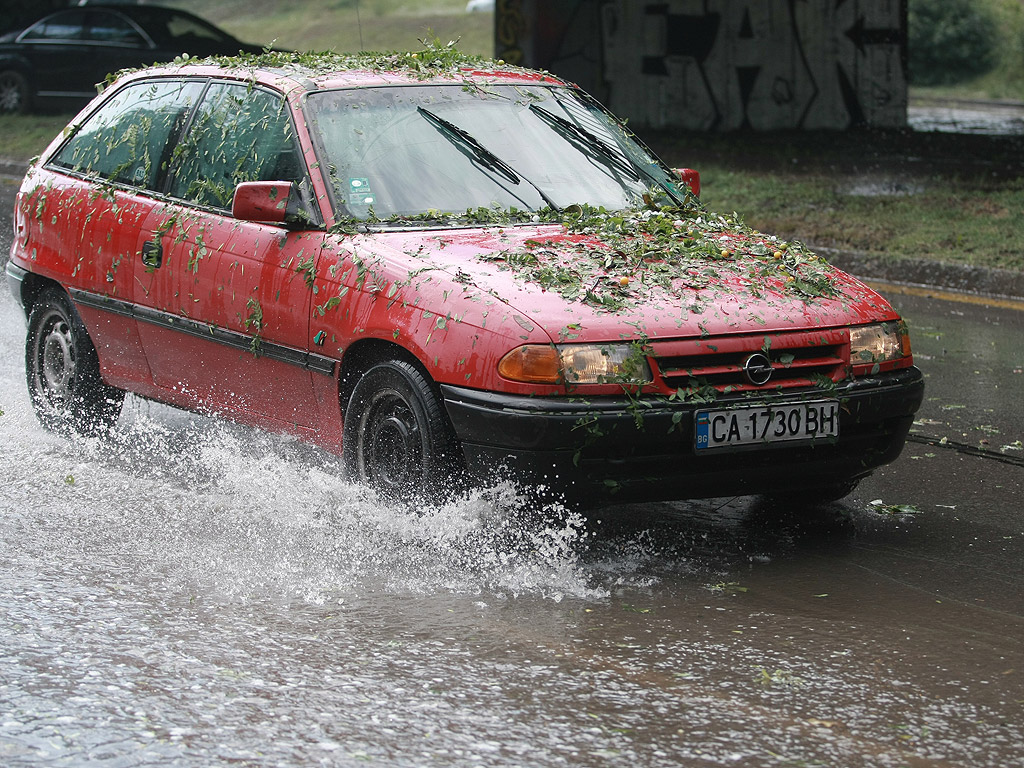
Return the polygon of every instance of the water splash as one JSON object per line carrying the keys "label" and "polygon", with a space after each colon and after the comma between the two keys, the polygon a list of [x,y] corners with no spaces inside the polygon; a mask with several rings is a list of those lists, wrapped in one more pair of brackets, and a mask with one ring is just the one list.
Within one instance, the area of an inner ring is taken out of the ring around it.
{"label": "water splash", "polygon": [[186,592],[228,600],[268,597],[322,603],[377,593],[425,594],[440,591],[508,597],[531,595],[553,600],[602,598],[607,592],[593,584],[583,560],[590,535],[584,517],[556,502],[538,502],[536,494],[509,481],[471,490],[440,505],[409,508],[382,502],[368,488],[346,481],[338,458],[292,439],[201,417],[132,403],[117,428],[102,437],[52,444],[60,462],[74,454],[67,487],[51,489],[66,495],[91,530],[83,535],[100,545],[150,558],[169,583]]}

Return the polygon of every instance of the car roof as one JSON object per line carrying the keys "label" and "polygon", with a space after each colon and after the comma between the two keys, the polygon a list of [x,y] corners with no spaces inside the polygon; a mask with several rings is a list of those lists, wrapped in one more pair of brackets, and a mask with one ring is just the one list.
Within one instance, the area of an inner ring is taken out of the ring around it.
{"label": "car roof", "polygon": [[157,75],[188,75],[204,77],[227,77],[274,86],[286,92],[323,90],[384,85],[410,85],[450,83],[567,85],[564,81],[546,72],[509,65],[504,62],[457,54],[440,57],[436,55],[436,48],[418,52],[365,53],[355,54],[276,52],[228,57],[212,57],[185,61],[179,60],[172,64],[136,70],[129,75],[132,80]]}
{"label": "car roof", "polygon": [[89,3],[85,5],[77,5],[61,8],[39,19],[71,11],[100,11],[115,12],[134,19],[164,19],[179,16],[199,20],[205,24],[211,23],[195,14],[183,9],[157,5],[126,3]]}
{"label": "car roof", "polygon": [[95,11],[114,12],[133,18],[139,17],[164,18],[175,16],[181,16],[199,19],[208,24],[211,23],[186,10],[164,6],[108,3],[90,3],[86,5],[75,5],[57,8],[24,25],[23,29],[34,26],[41,21],[71,12],[78,13],[86,13]]}
{"label": "car roof", "polygon": [[[116,4],[90,4],[77,7],[86,10],[99,10],[118,13],[141,23],[151,22],[160,22],[177,17],[187,18],[198,22],[204,26],[211,26],[217,28],[211,22],[184,9],[152,5]],[[227,36],[227,33],[217,29]]]}

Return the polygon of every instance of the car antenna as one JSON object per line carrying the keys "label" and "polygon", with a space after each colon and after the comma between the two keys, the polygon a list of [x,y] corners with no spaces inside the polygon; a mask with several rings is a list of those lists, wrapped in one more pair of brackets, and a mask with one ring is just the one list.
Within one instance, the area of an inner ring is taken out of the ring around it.
{"label": "car antenna", "polygon": [[360,51],[364,51],[365,49],[362,32],[360,10],[360,5],[359,0],[356,0],[355,7],[356,5],[357,23],[359,32],[360,42]]}

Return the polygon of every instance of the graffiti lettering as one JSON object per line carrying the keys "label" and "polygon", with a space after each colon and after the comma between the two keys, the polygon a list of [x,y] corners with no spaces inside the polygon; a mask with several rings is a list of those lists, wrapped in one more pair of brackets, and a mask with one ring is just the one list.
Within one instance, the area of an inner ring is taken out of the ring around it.
{"label": "graffiti lettering", "polygon": [[840,128],[861,124],[898,127],[905,124],[907,83],[903,62],[906,52],[906,4],[904,0],[602,0],[497,0],[496,41],[504,58],[564,75],[599,94],[609,107],[639,124],[659,128],[681,127],[693,130]]}

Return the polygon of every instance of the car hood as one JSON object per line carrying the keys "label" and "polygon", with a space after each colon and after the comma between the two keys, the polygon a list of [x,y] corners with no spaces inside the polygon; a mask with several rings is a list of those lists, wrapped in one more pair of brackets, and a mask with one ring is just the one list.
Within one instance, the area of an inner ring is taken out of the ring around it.
{"label": "car hood", "polygon": [[[421,293],[476,289],[520,312],[520,323],[540,328],[554,341],[614,341],[627,337],[670,338],[838,327],[898,318],[887,302],[868,287],[820,259],[798,243],[789,243],[741,228],[718,227],[714,232],[687,232],[685,225],[668,238],[606,238],[605,233],[570,229],[563,225],[536,224],[448,229],[384,230],[357,236],[351,245],[420,278],[411,282]],[[438,299],[423,295],[419,306],[430,307]],[[640,241],[644,247],[619,246]]]}

